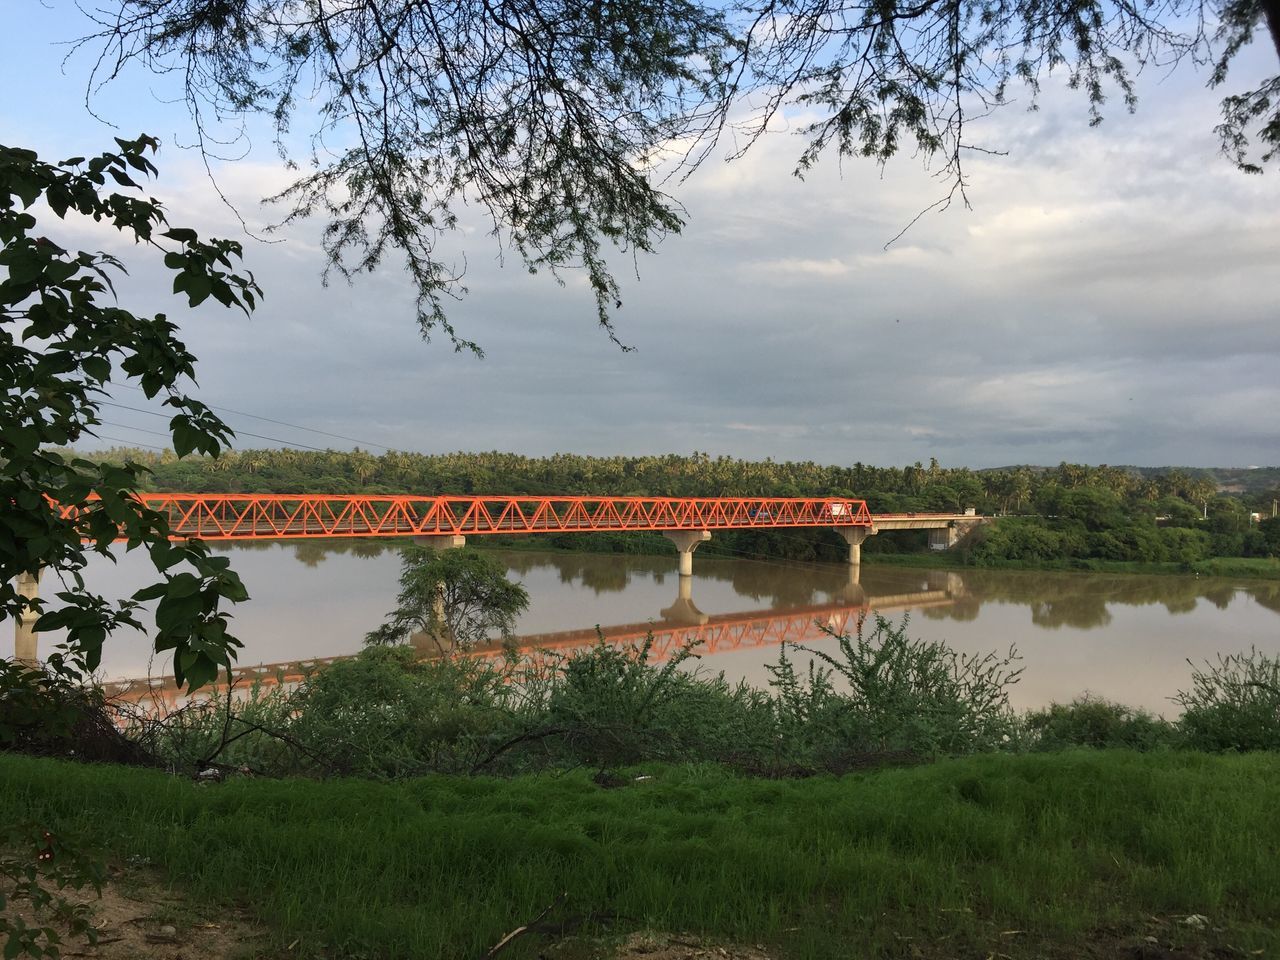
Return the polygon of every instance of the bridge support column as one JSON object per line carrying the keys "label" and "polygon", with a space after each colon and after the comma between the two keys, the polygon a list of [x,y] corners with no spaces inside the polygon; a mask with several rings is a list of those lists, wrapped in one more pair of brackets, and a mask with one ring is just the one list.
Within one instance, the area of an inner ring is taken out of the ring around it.
{"label": "bridge support column", "polygon": [[[39,615],[34,609],[27,606],[15,620],[15,659],[28,665],[35,665],[38,658],[37,640],[33,626]],[[16,580],[17,591],[20,596],[30,599],[36,599],[39,595],[39,583],[40,571],[26,572],[19,574]]]}
{"label": "bridge support column", "polygon": [[[433,619],[439,626],[437,635],[426,633],[414,634],[409,641],[421,655],[430,655],[432,651],[427,646],[428,639],[434,646],[436,655],[444,655],[452,651],[456,644],[447,620],[444,601],[445,587],[442,582],[438,586],[433,605]],[[450,534],[417,536],[413,538],[415,544],[438,552],[465,547],[466,539],[464,535]]]}
{"label": "bridge support column", "polygon": [[851,565],[858,566],[861,561],[861,546],[867,537],[877,532],[874,528],[856,527],[836,527],[836,531],[849,545],[849,557],[848,561]]}
{"label": "bridge support column", "polygon": [[417,545],[436,550],[442,550],[466,547],[466,539],[464,535],[450,534],[436,534],[432,535],[415,536],[412,541]]}
{"label": "bridge support column", "polygon": [[711,533],[705,530],[699,531],[679,530],[681,531],[663,531],[663,535],[674,543],[679,553],[679,573],[681,577],[688,577],[692,575],[692,555],[697,546],[711,539]]}

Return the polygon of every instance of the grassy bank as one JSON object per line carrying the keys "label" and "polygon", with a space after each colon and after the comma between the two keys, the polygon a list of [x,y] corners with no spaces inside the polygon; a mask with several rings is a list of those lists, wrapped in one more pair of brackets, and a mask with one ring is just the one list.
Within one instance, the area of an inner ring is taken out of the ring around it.
{"label": "grassy bank", "polygon": [[1268,579],[1280,579],[1280,558],[1262,558],[1216,557],[1190,563],[1149,563],[1129,561],[1082,560],[1078,559],[1054,561],[1015,561],[989,562],[980,566],[968,563],[962,553],[938,551],[926,553],[893,553],[887,552],[863,553],[864,563],[924,568],[946,568],[984,570],[1015,570],[1180,575],[1197,574],[1203,576]]}
{"label": "grassy bank", "polygon": [[[1075,558],[1059,560],[988,560],[979,565],[971,562],[964,550],[899,552],[867,548],[862,553],[863,564],[926,568],[1138,574],[1189,575],[1280,580],[1280,558],[1213,557],[1191,563],[1114,561]],[[640,532],[624,534],[581,534],[473,537],[468,545],[476,548],[519,552],[606,555],[674,560],[677,556],[669,541],[655,533]],[[745,559],[778,563],[826,564],[835,569],[844,565],[847,546],[813,543],[813,554],[800,558],[789,557],[785,552],[795,546],[794,541],[783,541],[778,552],[770,551],[770,545],[757,543],[744,550],[712,540],[699,549],[698,558]],[[308,541],[308,546],[322,545],[329,549],[378,552],[410,545],[413,539],[343,539]],[[268,549],[268,544],[237,544],[238,549]]]}
{"label": "grassy bank", "polygon": [[[1280,559],[1272,557],[1212,557],[1190,563],[1119,561],[1080,558],[1036,561],[1024,560],[987,561],[980,565],[972,564],[963,550],[904,552],[864,549],[863,562],[869,565],[891,565],[918,568],[942,568],[1000,570],[1017,570],[1135,574],[1189,575],[1280,580]],[[582,534],[578,535],[476,538],[475,546],[511,550],[674,557],[670,544],[658,534]],[[718,549],[714,538],[698,551],[701,558],[740,559],[746,552],[729,549]],[[766,551],[756,558],[759,547],[752,553],[755,559],[770,559]],[[841,565],[844,560],[816,560]],[[788,563],[787,557],[777,557],[775,562]]]}
{"label": "grassy bank", "polygon": [[[206,786],[152,772],[0,755],[0,822],[33,819],[64,837],[92,837],[118,861],[149,860],[193,897],[250,907],[297,956],[335,949],[342,956],[474,958],[567,891],[559,918],[585,918],[584,932],[652,928],[762,944],[783,957],[922,956],[1090,956],[1096,940],[1146,930],[1151,917],[1205,914],[1239,954],[1280,950],[1280,817],[1280,756],[1071,751],[1038,755],[986,755],[910,769],[795,781],[747,780],[704,768],[652,768],[653,778],[606,791],[584,773],[511,779],[429,777],[400,783],[241,780]],[[506,957],[534,957],[546,941],[534,936],[513,944]],[[1171,922],[1168,937],[1191,935]]]}

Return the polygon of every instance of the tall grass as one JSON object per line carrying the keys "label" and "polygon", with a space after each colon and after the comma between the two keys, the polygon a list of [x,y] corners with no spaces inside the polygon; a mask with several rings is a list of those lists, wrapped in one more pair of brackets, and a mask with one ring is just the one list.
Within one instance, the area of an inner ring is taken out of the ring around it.
{"label": "tall grass", "polygon": [[[776,781],[741,779],[716,768],[647,767],[652,778],[610,791],[593,785],[586,772],[511,779],[431,777],[401,782],[241,780],[202,786],[154,772],[0,755],[0,820],[34,819],[65,835],[91,834],[104,840],[117,858],[149,858],[194,897],[252,907],[283,943],[301,937],[301,955],[323,949],[379,957],[474,957],[565,892],[569,898],[559,917],[580,919],[583,930],[651,928],[768,944],[786,957],[906,956],[908,943],[934,947],[925,955],[976,956],[1021,951],[1002,931],[1022,930],[1030,944],[1080,942],[1098,929],[1134,930],[1148,917],[1201,913],[1232,929],[1233,945],[1242,950],[1280,950],[1274,919],[1280,911],[1280,758],[1270,755],[1212,757],[1200,754],[1078,751],[1058,754],[987,755],[871,774]],[[511,947],[511,957],[533,957],[542,944],[533,938]]]}

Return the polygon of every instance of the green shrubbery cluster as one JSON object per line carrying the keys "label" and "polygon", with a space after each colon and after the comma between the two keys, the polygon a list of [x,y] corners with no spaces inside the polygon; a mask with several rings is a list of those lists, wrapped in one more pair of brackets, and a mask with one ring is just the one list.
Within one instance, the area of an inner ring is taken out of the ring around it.
{"label": "green shrubbery cluster", "polygon": [[1172,723],[1143,710],[1135,709],[1087,694],[1067,704],[1053,703],[1046,709],[1026,714],[1025,723],[1028,743],[1036,750],[1055,750],[1078,746],[1101,748],[1124,748],[1144,751],[1180,745],[1178,728]]}
{"label": "green shrubbery cluster", "polygon": [[1194,671],[1191,691],[1182,691],[1176,699],[1184,711],[1180,726],[1188,746],[1207,751],[1247,750],[1280,750],[1280,657],[1268,657],[1251,648],[1250,653],[1220,656],[1216,662]]}
{"label": "green shrubbery cluster", "polygon": [[619,648],[604,642],[570,657],[510,654],[495,660],[467,657],[418,660],[409,647],[374,647],[316,673],[292,689],[258,685],[239,695],[195,702],[158,721],[135,718],[135,734],[169,766],[186,770],[244,768],[265,773],[337,775],[395,778],[432,772],[508,774],[583,766],[605,770],[651,761],[720,764],[762,776],[835,772],[901,758],[921,759],[1002,749],[1017,740],[1018,720],[1008,705],[1007,689],[1018,673],[1009,667],[1017,655],[968,659],[938,644],[908,640],[905,628],[877,617],[852,637],[839,637],[837,652],[811,651],[821,665],[799,672],[784,649],[767,691],[681,668],[694,654],[687,649],[665,663],[654,662],[650,643]]}
{"label": "green shrubbery cluster", "polygon": [[[650,643],[618,648],[605,642],[573,655],[507,653],[496,659],[461,656],[420,661],[410,647],[374,647],[315,673],[294,686],[257,684],[244,691],[194,701],[160,718],[135,714],[126,733],[135,758],[122,751],[104,759],[148,760],[185,772],[242,770],[268,775],[343,776],[395,779],[431,773],[508,775],[578,767],[607,771],[650,762],[716,764],[747,774],[771,777],[843,772],[877,765],[996,751],[1106,748],[1235,751],[1280,749],[1280,660],[1257,652],[1228,656],[1194,671],[1192,687],[1175,698],[1184,711],[1176,722],[1090,696],[1018,716],[1009,706],[1009,690],[1020,674],[1017,653],[965,656],[939,643],[908,639],[906,620],[896,625],[876,616],[849,636],[836,636],[834,649],[783,647],[765,690],[684,668],[695,653],[686,649],[664,663],[655,662]],[[43,739],[38,752],[75,753],[51,749]],[[797,652],[811,659],[800,669]]]}
{"label": "green shrubbery cluster", "polygon": [[1253,648],[1247,653],[1220,656],[1216,662],[1193,668],[1191,690],[1180,692],[1172,699],[1182,707],[1182,714],[1176,722],[1088,695],[1067,704],[1053,704],[1047,709],[1029,713],[1024,720],[1029,743],[1037,749],[1051,750],[1075,746],[1126,748],[1140,750],[1178,748],[1215,752],[1280,751],[1280,657],[1269,657]]}

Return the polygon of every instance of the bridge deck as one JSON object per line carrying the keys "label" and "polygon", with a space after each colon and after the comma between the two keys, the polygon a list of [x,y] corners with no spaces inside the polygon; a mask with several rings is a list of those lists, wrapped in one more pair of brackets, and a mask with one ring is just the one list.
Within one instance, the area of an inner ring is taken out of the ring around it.
{"label": "bridge deck", "polygon": [[839,498],[713,498],[449,495],[424,497],[389,495],[170,494],[139,494],[142,503],[166,517],[173,536],[214,541],[231,540],[515,534],[558,532],[715,530],[804,527],[871,527],[873,522],[865,501]]}

